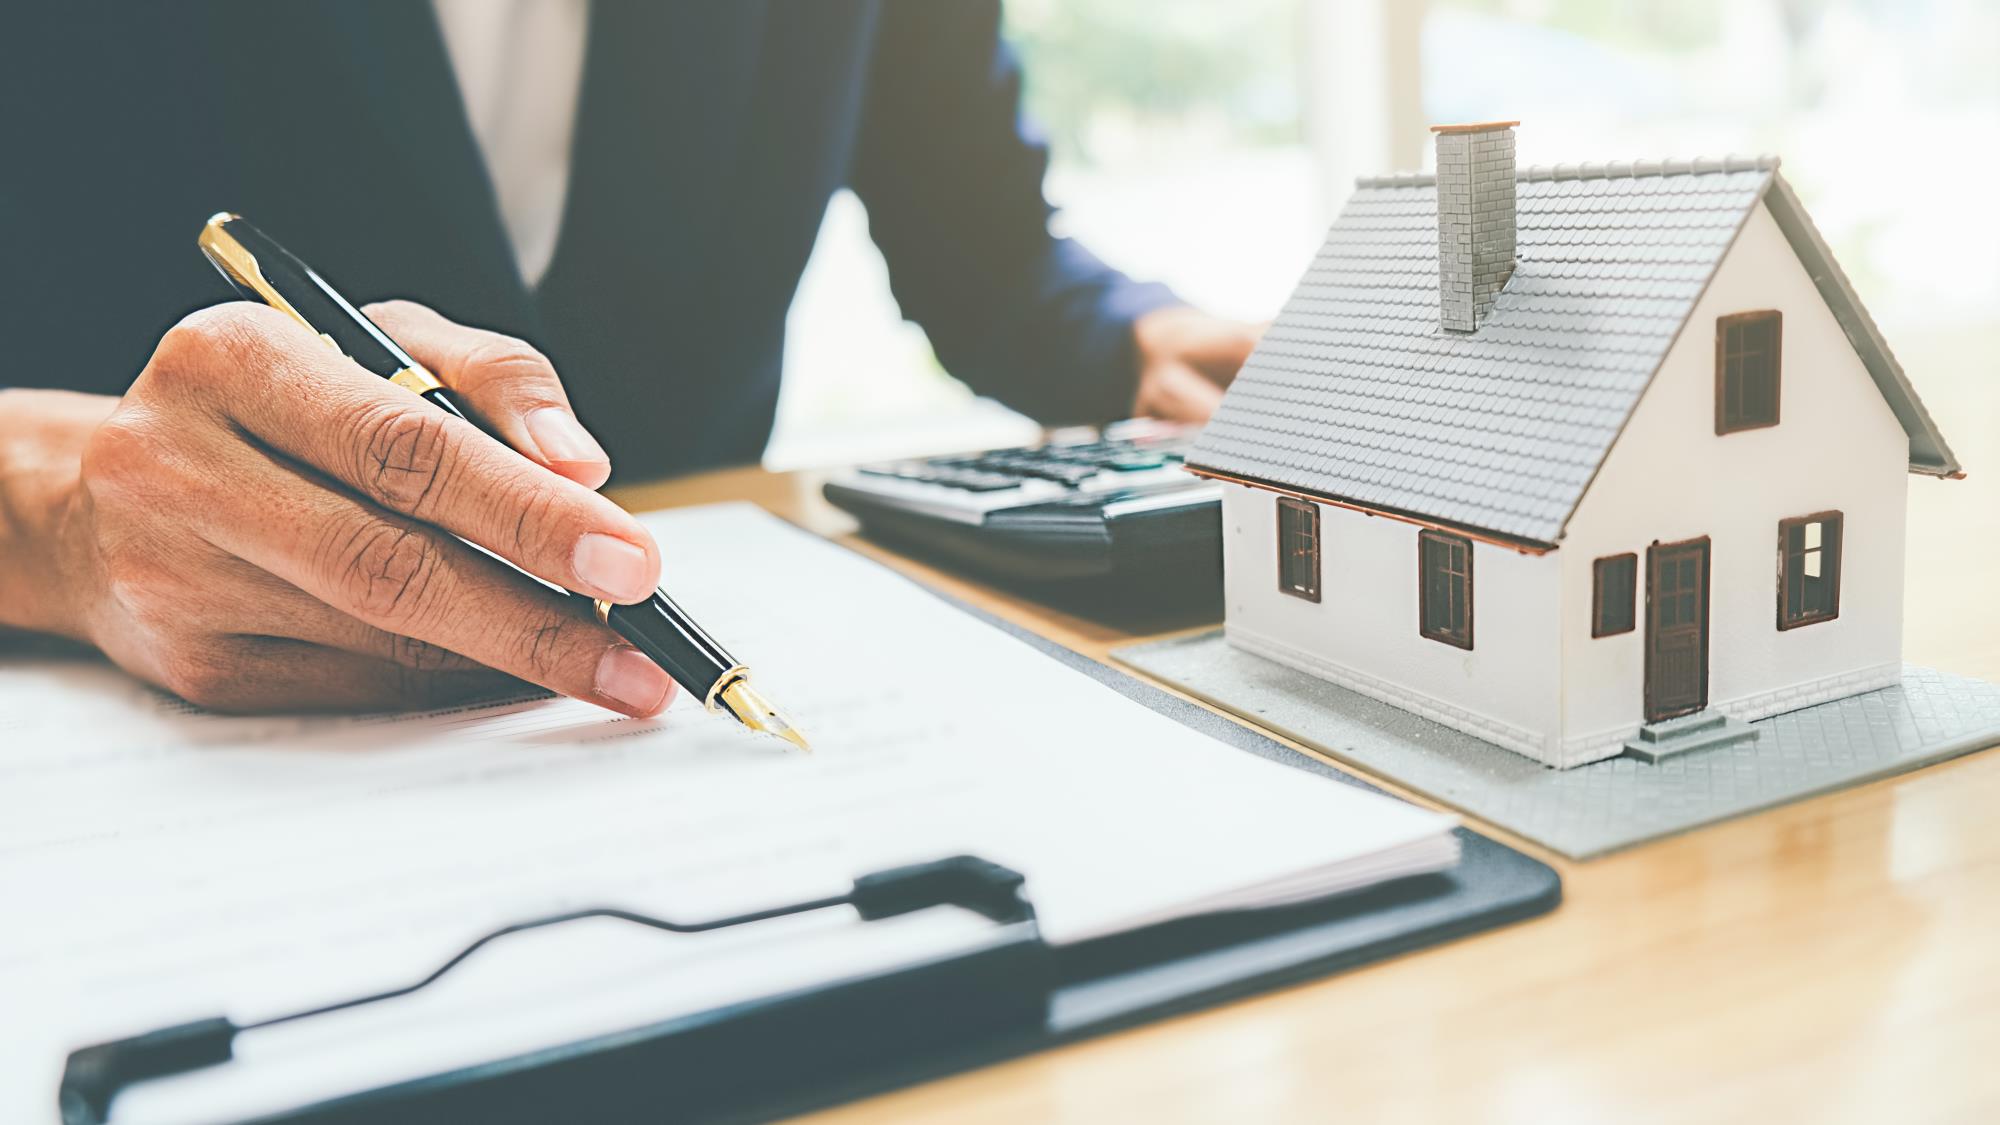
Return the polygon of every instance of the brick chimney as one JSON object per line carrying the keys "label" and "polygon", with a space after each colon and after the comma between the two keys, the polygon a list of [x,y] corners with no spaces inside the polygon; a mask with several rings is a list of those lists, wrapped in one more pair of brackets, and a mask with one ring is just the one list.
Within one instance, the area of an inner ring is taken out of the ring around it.
{"label": "brick chimney", "polygon": [[1431,127],[1435,135],[1441,327],[1447,331],[1473,333],[1489,310],[1514,269],[1516,240],[1515,143],[1513,129],[1517,120]]}

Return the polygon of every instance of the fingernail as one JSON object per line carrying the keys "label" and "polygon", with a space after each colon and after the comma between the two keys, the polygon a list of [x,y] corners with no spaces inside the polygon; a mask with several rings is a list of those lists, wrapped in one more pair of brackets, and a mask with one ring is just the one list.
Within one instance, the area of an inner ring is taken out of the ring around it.
{"label": "fingernail", "polygon": [[587,533],[580,537],[573,551],[573,568],[577,576],[597,593],[614,601],[627,604],[645,600],[651,593],[656,579],[645,550],[627,541],[607,534]]}
{"label": "fingernail", "polygon": [[601,696],[621,704],[639,715],[650,715],[661,709],[674,685],[668,674],[635,648],[623,644],[608,649],[601,659],[595,674],[594,688]]}
{"label": "fingernail", "polygon": [[552,462],[608,464],[608,457],[602,448],[567,410],[554,406],[538,408],[526,415],[526,427],[545,461]]}

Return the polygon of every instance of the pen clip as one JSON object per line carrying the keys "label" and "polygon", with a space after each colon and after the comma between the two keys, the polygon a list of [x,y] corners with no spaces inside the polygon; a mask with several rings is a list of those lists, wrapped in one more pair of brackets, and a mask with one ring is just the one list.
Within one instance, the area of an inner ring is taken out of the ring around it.
{"label": "pen clip", "polygon": [[336,348],[335,342],[306,319],[289,300],[267,280],[254,254],[228,231],[227,224],[239,220],[240,216],[227,212],[218,212],[207,220],[198,239],[200,250],[244,298],[262,302],[285,313]]}
{"label": "pen clip", "polygon": [[[230,224],[244,221],[235,213],[219,212],[208,218],[198,239],[198,247],[243,299],[262,302],[290,316],[337,352],[355,358],[334,336],[314,325],[266,275],[255,253],[229,230]],[[317,287],[321,294],[355,322],[355,327],[370,334],[395,361],[396,369],[377,372],[390,381],[420,396],[443,387],[434,375],[400,349],[384,333],[301,262],[292,259],[290,265],[297,271],[300,283]],[[251,226],[252,233],[260,240],[268,240]],[[275,252],[291,258],[280,248]]]}

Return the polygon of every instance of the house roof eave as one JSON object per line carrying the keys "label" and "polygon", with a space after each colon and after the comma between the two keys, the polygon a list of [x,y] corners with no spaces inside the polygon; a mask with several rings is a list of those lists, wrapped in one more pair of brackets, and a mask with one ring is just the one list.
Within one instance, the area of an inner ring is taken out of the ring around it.
{"label": "house roof eave", "polygon": [[1188,463],[1185,470],[1200,477],[1347,509],[1373,516],[1379,516],[1429,529],[1443,531],[1529,555],[1542,555],[1556,550],[1559,545],[1456,522],[1441,520],[1414,512],[1370,504],[1350,498],[1321,493],[1264,479],[1243,476]]}
{"label": "house roof eave", "polygon": [[1802,204],[1782,174],[1774,174],[1764,196],[1767,207],[1908,436],[1910,473],[1955,479],[1963,475],[1963,469],[1881,333]]}

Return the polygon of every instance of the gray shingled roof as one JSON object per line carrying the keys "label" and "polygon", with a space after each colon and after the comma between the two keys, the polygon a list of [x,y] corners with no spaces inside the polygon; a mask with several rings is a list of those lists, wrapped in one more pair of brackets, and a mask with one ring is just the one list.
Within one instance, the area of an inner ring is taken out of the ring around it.
{"label": "gray shingled roof", "polygon": [[1771,157],[1525,169],[1517,173],[1518,267],[1488,317],[1473,335],[1446,333],[1439,328],[1435,186],[1429,175],[1362,179],[1291,298],[1233,384],[1187,459],[1192,467],[1540,545],[1554,544],[1717,266],[1759,200],[1764,199],[1911,438],[1911,471],[1953,476],[1960,468]]}

